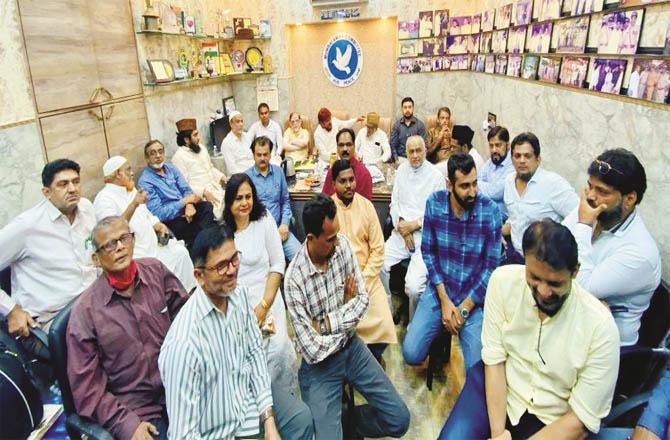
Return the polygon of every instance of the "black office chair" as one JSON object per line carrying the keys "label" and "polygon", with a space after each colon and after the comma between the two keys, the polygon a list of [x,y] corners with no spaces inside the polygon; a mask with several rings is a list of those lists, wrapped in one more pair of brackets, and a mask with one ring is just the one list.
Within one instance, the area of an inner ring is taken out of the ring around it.
{"label": "black office chair", "polygon": [[621,352],[619,374],[613,400],[613,408],[606,420],[608,426],[634,426],[646,403],[653,388],[658,382],[665,368],[666,362],[670,352],[667,348],[670,343],[670,294],[667,283],[662,281],[652,296],[649,307],[642,316],[638,344],[632,347],[622,347]]}
{"label": "black office chair", "polygon": [[88,418],[77,415],[74,403],[71,389],[67,373],[67,356],[66,333],[72,307],[74,300],[61,310],[52,322],[49,333],[49,347],[51,354],[52,363],[57,379],[61,394],[66,420],[66,429],[69,435],[73,439],[78,439],[87,438],[97,440],[113,440],[112,435],[101,426]]}
{"label": "black office chair", "polygon": [[11,266],[9,266],[1,271],[0,272],[0,289],[1,289],[11,296]]}

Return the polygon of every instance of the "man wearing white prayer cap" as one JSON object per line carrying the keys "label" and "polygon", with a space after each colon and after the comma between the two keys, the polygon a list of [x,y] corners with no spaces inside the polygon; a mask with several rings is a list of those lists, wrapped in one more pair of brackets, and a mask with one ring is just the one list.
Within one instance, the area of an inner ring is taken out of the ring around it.
{"label": "man wearing white prayer cap", "polygon": [[251,148],[251,137],[243,130],[244,122],[242,114],[235,110],[230,113],[229,118],[231,130],[222,142],[220,150],[224,158],[227,175],[230,176],[237,173],[242,173],[255,164]]}
{"label": "man wearing white prayer cap", "polygon": [[135,258],[152,257],[159,260],[178,277],[188,292],[197,285],[193,273],[193,266],[187,250],[181,241],[171,239],[165,244],[159,244],[157,234],[167,238],[169,231],[168,227],[149,211],[146,205],[147,193],[135,187],[134,176],[130,162],[122,156],[113,156],[104,163],[103,170],[105,185],[96,196],[93,205],[97,221],[109,216],[121,216],[127,220],[131,230],[135,235],[134,254]]}

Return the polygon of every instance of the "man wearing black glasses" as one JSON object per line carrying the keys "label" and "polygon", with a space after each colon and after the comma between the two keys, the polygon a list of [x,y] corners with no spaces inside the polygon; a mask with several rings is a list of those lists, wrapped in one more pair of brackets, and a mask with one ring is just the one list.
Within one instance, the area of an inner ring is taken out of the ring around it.
{"label": "man wearing black glasses", "polygon": [[134,237],[126,220],[121,217],[110,216],[99,221],[92,232],[93,260],[104,272],[80,297],[74,306],[67,331],[68,363],[68,374],[78,415],[93,419],[106,428],[115,438],[134,439],[167,438],[167,416],[165,402],[165,393],[157,366],[160,348],[172,321],[189,296],[181,283],[161,262],[153,258],[133,259]]}
{"label": "man wearing black glasses", "polygon": [[659,250],[653,238],[647,229],[636,207],[642,200],[646,187],[646,176],[644,168],[634,154],[622,148],[605,151],[589,165],[587,185],[582,191],[580,204],[564,221],[578,242],[580,268],[576,279],[587,291],[608,304],[619,329],[622,347],[637,343],[641,316],[649,306],[650,300],[661,279],[661,266]]}
{"label": "man wearing black glasses", "polygon": [[619,338],[615,322],[607,308],[575,281],[579,269],[577,243],[567,227],[549,219],[531,223],[524,233],[522,243],[525,265],[508,265],[496,269],[491,276],[486,295],[482,336],[482,361],[468,370],[465,385],[440,435],[439,439],[466,438],[491,438],[495,440],[532,437],[571,439],[583,438],[587,431],[595,433],[599,431],[601,419],[609,413],[618,371],[619,357]]}

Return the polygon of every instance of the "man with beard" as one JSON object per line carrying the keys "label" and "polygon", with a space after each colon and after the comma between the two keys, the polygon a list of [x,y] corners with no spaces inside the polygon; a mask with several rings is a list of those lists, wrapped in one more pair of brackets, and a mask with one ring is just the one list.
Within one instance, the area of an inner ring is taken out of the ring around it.
{"label": "man with beard", "polygon": [[108,216],[121,216],[129,223],[131,230],[134,234],[134,256],[138,258],[153,257],[161,261],[172,272],[177,276],[187,290],[191,290],[197,284],[193,275],[193,266],[187,250],[181,242],[173,239],[159,244],[157,234],[164,236],[168,234],[170,229],[148,210],[146,205],[147,193],[136,188],[134,184],[134,175],[130,162],[121,156],[113,156],[104,163],[103,170],[105,185],[96,195],[93,205],[98,222]]}
{"label": "man with beard", "polygon": [[191,251],[198,286],[170,327],[158,357],[158,365],[165,388],[169,422],[168,438],[173,439],[193,439],[212,440],[242,438],[258,438],[259,430],[265,440],[289,439],[304,440],[312,439],[314,431],[312,418],[306,405],[287,390],[271,384],[261,331],[249,300],[247,288],[238,285],[238,272],[240,265],[240,254],[236,248],[232,230],[224,224],[203,230],[197,237]]}
{"label": "man with beard", "polygon": [[287,307],[295,333],[295,340],[302,357],[299,373],[301,392],[314,417],[315,437],[320,440],[339,440],[343,439],[342,418],[342,388],[346,381],[366,397],[367,403],[355,407],[355,433],[347,433],[343,438],[382,437],[402,437],[409,427],[410,413],[392,383],[366,346],[356,334],[355,329],[368,310],[369,299],[366,284],[349,241],[340,231],[336,205],[329,196],[319,194],[306,203],[301,215],[307,236],[305,243],[287,269],[284,282]]}
{"label": "man with beard", "polygon": [[392,129],[390,143],[393,160],[398,160],[399,157],[406,157],[406,143],[408,138],[415,135],[420,135],[423,139],[426,145],[428,141],[424,123],[413,115],[414,106],[414,100],[410,97],[406,97],[401,101],[402,117],[397,120]]}
{"label": "man with beard", "polygon": [[622,148],[604,151],[589,165],[587,187],[582,191],[580,204],[563,222],[575,236],[578,246],[580,267],[576,279],[587,291],[608,304],[619,329],[622,347],[637,343],[641,316],[648,307],[653,293],[660,282],[662,272],[659,250],[656,243],[646,227],[636,207],[642,200],[646,187],[646,174],[644,168],[634,154]]}
{"label": "man with beard", "polygon": [[504,201],[509,216],[503,227],[503,235],[505,247],[505,255],[503,259],[503,264],[523,264],[521,241],[525,230],[531,222],[547,218],[560,222],[578,205],[579,199],[574,190],[564,178],[557,174],[541,168],[540,147],[539,139],[532,133],[527,132],[517,135],[511,142],[511,157],[516,173],[511,173],[505,178]]}
{"label": "man with beard", "polygon": [[525,266],[513,265],[498,268],[492,275],[487,289],[482,336],[482,361],[467,371],[465,385],[440,434],[440,439],[463,438],[491,438],[495,440],[518,438],[543,438],[580,439],[586,437],[587,432],[598,433],[601,419],[608,415],[617,378],[619,359],[619,339],[616,325],[608,309],[575,280],[579,269],[577,243],[568,229],[551,219],[533,222],[524,232],[523,243]]}
{"label": "man with beard", "polygon": [[[349,160],[353,169],[357,183],[356,192],[369,200],[372,200],[372,179],[370,174],[364,164],[355,157],[355,136],[354,131],[350,128],[343,128],[337,132],[336,138],[337,148],[337,152],[339,159]],[[327,195],[332,196],[335,192],[332,176],[332,169],[329,169],[326,175],[322,192]]]}
{"label": "man with beard", "polygon": [[180,172],[175,166],[164,162],[165,152],[164,147],[159,140],[150,140],[145,146],[144,150],[145,158],[147,164],[138,181],[138,187],[145,191],[148,197],[147,206],[152,213],[173,232],[176,238],[183,240],[189,248],[195,237],[201,230],[214,225],[214,217],[211,204],[194,193]]}
{"label": "man with beard", "polygon": [[28,337],[31,328],[39,326],[46,330],[59,311],[96,279],[97,272],[85,243],[95,224],[95,212],[90,201],[81,197],[80,167],[77,163],[67,159],[58,159],[46,164],[42,172],[42,192],[45,198],[35,206],[22,213],[0,230],[0,269],[11,268],[12,276],[11,284],[12,292],[10,296],[0,289],[0,316],[6,317],[8,330],[12,335]]}
{"label": "man with beard", "polygon": [[505,179],[507,175],[514,172],[514,169],[509,151],[509,132],[505,127],[499,126],[495,126],[489,132],[487,136],[489,147],[490,157],[478,172],[478,184],[480,192],[487,196],[496,203],[501,212],[504,222],[507,217],[507,211],[503,199],[505,183]]}
{"label": "man with beard", "polygon": [[227,177],[212,164],[208,151],[200,145],[200,138],[195,119],[182,119],[176,122],[177,130],[177,143],[180,147],[173,156],[172,162],[182,174],[194,193],[198,195],[208,202],[212,204],[215,217],[220,220],[222,214],[224,190],[222,186],[227,182]]}
{"label": "man with beard", "polygon": [[501,240],[501,215],[495,203],[477,192],[477,172],[473,158],[465,153],[456,153],[449,158],[447,190],[434,191],[428,198],[423,219],[421,250],[427,270],[429,282],[424,293],[420,297],[414,317],[408,327],[402,350],[405,361],[412,366],[423,362],[434,339],[445,330],[459,336],[466,370],[481,359],[482,308],[489,279],[492,272],[499,264]]}
{"label": "man with beard", "polygon": [[380,223],[374,207],[371,202],[355,192],[357,182],[349,160],[338,160],[333,165],[332,169],[335,182],[336,194],[333,199],[337,208],[337,215],[342,232],[350,242],[362,273],[369,298],[369,305],[367,313],[360,321],[356,329],[357,333],[361,337],[377,360],[381,363],[383,353],[389,343],[397,343],[397,337],[385,291],[379,275],[384,262],[384,238]]}
{"label": "man with beard", "polygon": [[119,439],[167,439],[167,419],[164,389],[156,366],[160,349],[172,321],[189,296],[176,276],[155,258],[132,259],[135,239],[126,220],[122,217],[110,216],[98,221],[91,235],[95,250],[92,259],[104,272],[79,298],[73,307],[67,330],[67,368],[77,414],[93,419]]}

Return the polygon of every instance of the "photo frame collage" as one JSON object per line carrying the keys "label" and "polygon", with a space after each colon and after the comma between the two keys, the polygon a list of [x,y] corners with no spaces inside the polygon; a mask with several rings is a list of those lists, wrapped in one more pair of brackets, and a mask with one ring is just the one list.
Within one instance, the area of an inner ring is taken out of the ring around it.
{"label": "photo frame collage", "polygon": [[[620,0],[620,4],[604,9],[604,0],[514,0],[509,3],[471,16],[451,16],[449,9],[419,12],[419,20],[398,21],[398,49],[397,74],[453,70],[469,70],[549,83],[575,88],[584,88],[606,94],[624,94],[632,98],[670,105],[670,23],[667,28],[664,48],[644,48],[645,56],[637,57],[644,19],[650,4],[665,2],[669,0]],[[592,35],[589,41],[589,32],[597,32],[597,38]],[[596,42],[598,46],[587,47],[589,42]],[[650,20],[650,26],[661,20]]]}

